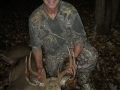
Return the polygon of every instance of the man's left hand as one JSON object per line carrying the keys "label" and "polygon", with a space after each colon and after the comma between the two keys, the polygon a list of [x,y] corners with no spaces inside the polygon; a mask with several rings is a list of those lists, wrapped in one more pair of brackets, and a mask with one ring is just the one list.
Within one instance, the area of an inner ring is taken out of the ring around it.
{"label": "man's left hand", "polygon": [[67,74],[73,75],[74,73],[73,69],[74,67],[75,73],[78,67],[78,65],[76,64],[72,67],[69,67],[67,70]]}

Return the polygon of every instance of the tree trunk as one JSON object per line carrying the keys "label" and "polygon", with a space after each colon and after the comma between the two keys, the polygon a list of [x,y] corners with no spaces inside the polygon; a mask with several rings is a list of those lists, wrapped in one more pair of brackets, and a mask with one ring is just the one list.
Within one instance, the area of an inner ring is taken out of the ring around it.
{"label": "tree trunk", "polygon": [[109,33],[111,28],[111,22],[112,14],[111,10],[112,12],[111,8],[112,10],[111,5],[111,1],[113,0],[106,0],[105,5],[105,12],[104,21],[102,29],[103,29],[102,32],[103,30],[102,34],[108,34]]}
{"label": "tree trunk", "polygon": [[105,35],[110,33],[112,27],[113,29],[114,25],[118,9],[119,4],[119,0],[96,0],[95,15],[95,22],[96,26],[95,24],[95,29],[98,34],[102,34]]}
{"label": "tree trunk", "polygon": [[97,33],[101,33],[101,29],[103,22],[104,24],[104,20],[105,8],[105,0],[96,0],[95,14],[95,18],[96,28],[95,29]]}
{"label": "tree trunk", "polygon": [[119,6],[119,2],[120,0],[112,0],[112,14],[111,27],[112,29],[114,27],[117,14]]}

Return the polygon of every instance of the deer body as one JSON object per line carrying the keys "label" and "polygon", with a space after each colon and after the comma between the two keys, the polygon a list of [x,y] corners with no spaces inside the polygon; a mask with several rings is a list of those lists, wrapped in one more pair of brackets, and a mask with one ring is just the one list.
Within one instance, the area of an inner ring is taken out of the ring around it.
{"label": "deer body", "polygon": [[[47,79],[46,74],[44,69],[44,73],[43,77],[44,81],[42,83],[38,81],[37,80],[36,76],[38,75],[37,70],[36,63],[33,56],[30,52],[32,50],[27,46],[19,46],[22,48],[18,48],[20,47],[18,46],[15,47],[10,49],[5,55],[9,58],[16,62],[15,66],[11,71],[9,77],[9,81],[10,83],[7,89],[8,90],[61,90],[61,84],[62,86],[61,82],[63,82],[61,81],[63,77],[66,73],[66,70],[65,70],[60,73],[58,71],[58,77],[52,77],[48,78]],[[70,56],[70,60],[71,60],[73,59],[71,55]],[[73,69],[74,69],[73,65],[71,64],[70,64]],[[74,74],[73,79],[75,75],[75,71]],[[24,56],[29,56],[29,58],[27,57]],[[70,54],[70,50],[69,53]],[[69,61],[71,62],[73,61],[71,61]],[[66,80],[62,80],[64,81]],[[29,54],[30,53],[30,56]],[[16,54],[18,55],[15,55]]]}
{"label": "deer body", "polygon": [[26,81],[25,77],[21,77],[11,82],[7,89],[8,90],[46,90],[42,87],[36,86],[32,86]]}

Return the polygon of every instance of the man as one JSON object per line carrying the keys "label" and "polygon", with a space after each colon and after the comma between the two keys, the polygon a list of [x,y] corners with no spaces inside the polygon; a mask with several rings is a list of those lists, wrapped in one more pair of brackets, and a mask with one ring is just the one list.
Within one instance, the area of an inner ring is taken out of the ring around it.
{"label": "man", "polygon": [[[56,71],[60,65],[68,55],[67,47],[72,48],[74,51],[74,55],[76,59],[77,61],[78,59],[78,64],[76,63],[75,67],[77,71],[78,81],[80,85],[85,89],[83,90],[91,90],[91,88],[89,84],[88,79],[92,70],[93,70],[96,64],[98,55],[97,56],[97,51],[91,46],[87,40],[83,25],[80,17],[76,9],[70,4],[61,0],[43,0],[44,3],[34,11],[30,17],[29,22],[29,28],[30,38],[32,49],[36,62],[38,70],[38,75],[39,73],[38,80],[40,81],[42,80],[41,75],[42,77],[43,67],[43,50],[41,47],[45,48],[44,49],[45,55],[45,60],[46,68],[45,66],[46,71],[50,76],[54,76],[56,75]],[[72,73],[71,69],[69,67],[68,72],[68,73]]]}

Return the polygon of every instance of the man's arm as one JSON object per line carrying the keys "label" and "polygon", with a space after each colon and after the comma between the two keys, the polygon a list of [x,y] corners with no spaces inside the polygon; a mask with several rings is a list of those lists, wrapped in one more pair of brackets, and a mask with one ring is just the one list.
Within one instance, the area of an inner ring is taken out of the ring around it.
{"label": "man's arm", "polygon": [[[79,56],[83,49],[83,46],[79,45],[76,45],[74,48],[74,57],[77,58]],[[67,73],[69,74],[73,74],[73,70],[70,68],[68,68]],[[76,71],[78,67],[77,62],[74,66],[74,67]]]}
{"label": "man's arm", "polygon": [[78,58],[77,57],[79,56],[83,49],[83,46],[77,45],[74,47],[74,57]]}
{"label": "man's arm", "polygon": [[33,52],[37,66],[38,69],[44,68],[43,67],[42,55],[42,51],[36,50],[38,51],[33,51]]}
{"label": "man's arm", "polygon": [[43,81],[43,77],[42,79],[43,73],[43,67],[42,54],[42,49],[41,51],[37,50],[38,51],[33,51],[33,52],[37,66],[38,72],[38,77],[37,78],[39,81]]}
{"label": "man's arm", "polygon": [[36,16],[35,13],[31,15],[29,19],[29,28],[30,42],[32,49],[33,53],[36,63],[38,71],[38,77],[37,77],[39,81],[42,81],[43,67],[42,55],[42,51],[41,47],[42,45],[42,41],[40,37],[40,29],[37,27],[40,27],[36,20],[36,18],[33,18]]}

